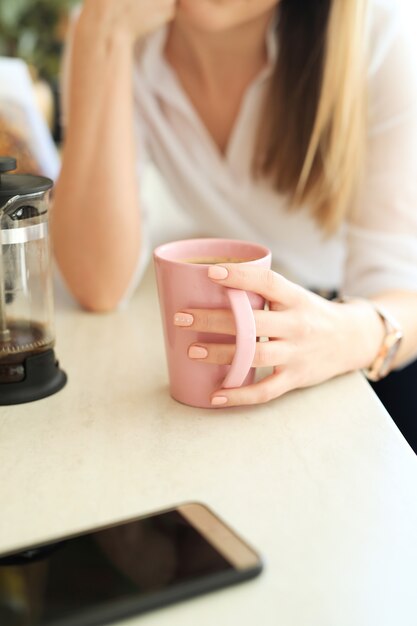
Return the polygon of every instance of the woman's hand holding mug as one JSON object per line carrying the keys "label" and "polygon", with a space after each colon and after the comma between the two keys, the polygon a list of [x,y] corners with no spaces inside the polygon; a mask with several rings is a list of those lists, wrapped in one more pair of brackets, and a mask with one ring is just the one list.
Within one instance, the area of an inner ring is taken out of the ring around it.
{"label": "woman's hand holding mug", "polygon": [[[253,367],[273,367],[273,373],[256,383],[232,389],[220,389],[211,395],[212,406],[231,406],[264,403],[293,389],[317,384],[342,373],[367,366],[380,339],[378,325],[375,326],[375,336],[364,335],[364,316],[376,316],[373,307],[364,300],[353,301],[347,305],[329,301],[289,281],[280,275],[266,268],[237,264],[212,265],[208,270],[208,276],[214,282],[229,287],[259,294],[269,303],[269,310],[254,310],[257,337],[265,337],[268,341],[257,341]],[[235,335],[234,316],[230,310],[187,309],[180,312],[176,319],[185,332],[189,330],[196,332]],[[190,359],[219,365],[231,364],[236,346],[232,343],[209,343],[198,342],[190,344],[188,354]],[[186,319],[186,325],[180,321]]]}

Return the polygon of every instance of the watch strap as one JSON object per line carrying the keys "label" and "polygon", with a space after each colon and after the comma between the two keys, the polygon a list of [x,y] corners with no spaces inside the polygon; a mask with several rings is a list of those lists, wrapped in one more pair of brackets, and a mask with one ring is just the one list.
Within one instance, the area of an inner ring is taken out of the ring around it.
{"label": "watch strap", "polygon": [[372,301],[369,301],[383,322],[385,329],[385,334],[378,352],[373,362],[370,367],[363,370],[365,375],[370,381],[375,382],[380,380],[386,376],[391,370],[392,363],[401,343],[403,336],[403,332],[400,325],[394,317],[387,311],[385,307]]}

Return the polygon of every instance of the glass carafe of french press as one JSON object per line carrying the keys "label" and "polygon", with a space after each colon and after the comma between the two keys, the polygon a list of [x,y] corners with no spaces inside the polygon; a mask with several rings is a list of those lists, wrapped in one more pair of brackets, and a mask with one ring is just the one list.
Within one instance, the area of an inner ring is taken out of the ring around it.
{"label": "glass carafe of french press", "polygon": [[65,385],[67,375],[60,369],[54,353],[54,314],[51,259],[48,232],[48,206],[49,192],[53,184],[50,179],[39,176],[5,173],[16,169],[16,159],[0,156],[0,393],[0,405],[6,405],[32,401],[53,394]]}

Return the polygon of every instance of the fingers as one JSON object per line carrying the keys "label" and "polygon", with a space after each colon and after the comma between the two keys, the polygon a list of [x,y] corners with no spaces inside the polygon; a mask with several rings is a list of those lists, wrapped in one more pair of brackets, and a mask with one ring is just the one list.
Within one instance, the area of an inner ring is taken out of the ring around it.
{"label": "fingers", "polygon": [[212,406],[220,408],[234,406],[260,404],[268,402],[273,399],[285,394],[293,388],[290,377],[286,371],[282,371],[277,370],[271,375],[265,378],[258,383],[234,389],[222,389],[214,393],[211,399]]}
{"label": "fingers", "polygon": [[[188,350],[188,357],[194,360],[212,364],[225,365],[231,364],[235,353],[235,344],[209,344],[200,342],[197,344],[192,344]],[[289,355],[289,348],[287,342],[274,340],[270,341],[257,342],[256,347],[254,360],[252,366],[255,367],[271,367],[282,366],[288,361]]]}
{"label": "fingers", "polygon": [[232,263],[233,264],[215,265],[210,267],[208,271],[208,276],[215,282],[230,287],[241,289],[259,294],[269,301],[277,302],[289,306],[294,306],[300,299],[303,292],[302,288],[286,279],[282,275],[267,269],[253,265],[246,265],[243,263]]}
{"label": "fingers", "polygon": [[[185,329],[190,329],[197,332],[202,332],[235,335],[236,331],[233,314],[231,310],[216,309],[187,309],[177,313],[174,317],[174,324]],[[287,337],[293,333],[294,329],[294,317],[285,311],[274,311],[254,310],[254,314],[256,329],[256,333],[258,337],[282,338]]]}
{"label": "fingers", "polygon": [[[225,286],[259,294],[270,302],[270,311],[254,310],[257,337],[268,337],[273,340],[265,342],[257,342],[253,367],[274,367],[274,373],[255,384],[233,389],[220,389],[213,394],[211,402],[213,407],[248,405],[263,403],[280,396],[297,386],[297,382],[291,374],[292,368],[288,366],[292,358],[290,352],[294,344],[290,338],[297,335],[297,316],[293,314],[297,308],[302,310],[302,305],[305,301],[305,290],[276,273],[260,267],[242,264],[212,265],[208,271],[209,278]],[[174,317],[174,325],[200,332],[236,335],[233,313],[229,310],[214,310],[186,309],[177,313]],[[204,362],[222,365],[232,363],[235,348],[233,344],[196,343],[189,347],[188,356],[192,359]]]}

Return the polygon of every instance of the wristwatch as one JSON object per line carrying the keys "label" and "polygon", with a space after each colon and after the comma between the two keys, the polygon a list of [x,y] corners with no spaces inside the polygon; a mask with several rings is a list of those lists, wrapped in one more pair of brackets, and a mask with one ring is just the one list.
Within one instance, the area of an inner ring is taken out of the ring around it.
{"label": "wristwatch", "polygon": [[377,355],[370,367],[363,370],[365,375],[370,381],[375,382],[381,380],[390,372],[392,364],[400,346],[403,336],[403,332],[399,324],[394,317],[390,315],[383,306],[372,301],[369,301],[382,320],[385,328],[385,334],[381,345]]}
{"label": "wristwatch", "polygon": [[[403,332],[401,326],[391,314],[381,305],[371,300],[366,300],[374,309],[377,312],[383,323],[385,328],[385,334],[383,340],[376,357],[370,367],[362,370],[367,379],[373,382],[377,382],[386,376],[391,370],[391,366],[400,346],[403,336]],[[354,300],[358,300],[357,298],[349,297],[338,297],[333,300],[340,303],[347,303]]]}

